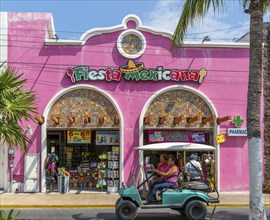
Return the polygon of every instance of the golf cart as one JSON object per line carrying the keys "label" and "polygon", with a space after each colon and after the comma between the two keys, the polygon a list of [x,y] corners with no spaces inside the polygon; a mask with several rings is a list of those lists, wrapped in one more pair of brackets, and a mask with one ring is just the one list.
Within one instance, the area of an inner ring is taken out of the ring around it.
{"label": "golf cart", "polygon": [[[136,174],[136,181],[133,177],[134,182],[128,186],[123,186],[119,191],[120,198],[116,201],[115,208],[117,218],[123,220],[130,220],[135,219],[138,208],[145,209],[151,209],[170,208],[178,211],[183,215],[184,215],[190,220],[201,220],[205,219],[207,212],[206,206],[210,203],[219,203],[219,195],[215,186],[215,189],[217,194],[217,198],[208,197],[208,186],[202,182],[185,183],[184,172],[180,172],[178,179],[178,189],[164,189],[156,193],[157,202],[145,205],[141,201],[146,198],[141,191],[151,178],[154,175],[147,176],[145,173],[145,167],[142,160],[138,166],[139,170],[139,174]],[[144,158],[142,152],[151,150],[164,152],[165,151],[177,152],[182,151],[189,151],[193,152],[196,151],[203,152],[215,151],[214,147],[208,145],[189,143],[175,142],[177,143],[162,143],[146,145],[134,148],[138,150],[140,155],[140,159]]]}

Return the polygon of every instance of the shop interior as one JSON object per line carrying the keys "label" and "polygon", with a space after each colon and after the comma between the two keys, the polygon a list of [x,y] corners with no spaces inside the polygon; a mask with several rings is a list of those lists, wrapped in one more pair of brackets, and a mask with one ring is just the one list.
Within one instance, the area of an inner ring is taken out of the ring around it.
{"label": "shop interior", "polygon": [[[50,170],[51,167],[46,162],[47,176],[47,191],[59,191],[59,176],[65,176],[69,179],[68,184],[68,190],[92,191],[117,192],[119,188],[119,131],[115,130],[103,131],[105,130],[74,130],[76,131],[68,130],[52,130],[47,132],[47,147],[48,158],[53,154],[52,149],[58,158],[54,160],[55,164],[55,173]],[[77,137],[75,136],[79,133],[81,134]],[[85,137],[83,141],[81,135]]]}

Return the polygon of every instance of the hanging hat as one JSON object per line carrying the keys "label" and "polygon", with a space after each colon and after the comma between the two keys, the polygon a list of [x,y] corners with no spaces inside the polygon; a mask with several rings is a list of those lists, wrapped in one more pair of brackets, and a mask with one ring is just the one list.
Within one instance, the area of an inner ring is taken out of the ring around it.
{"label": "hanging hat", "polygon": [[131,60],[129,60],[128,63],[128,65],[122,66],[120,69],[121,72],[125,73],[129,73],[139,71],[143,69],[144,68],[144,64],[142,63],[136,63],[136,64]]}

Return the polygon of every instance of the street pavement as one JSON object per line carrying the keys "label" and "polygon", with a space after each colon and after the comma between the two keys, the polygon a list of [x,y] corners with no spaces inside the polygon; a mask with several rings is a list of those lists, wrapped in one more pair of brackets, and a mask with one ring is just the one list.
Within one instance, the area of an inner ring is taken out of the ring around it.
{"label": "street pavement", "polygon": [[[54,209],[16,209],[15,213],[20,210],[19,218],[18,216],[17,220],[116,220],[115,213],[114,209],[102,208],[104,209],[61,209],[58,208]],[[139,209],[136,220],[186,220],[186,217],[182,216],[176,211],[168,209],[142,210]],[[236,208],[227,208],[217,207],[213,219],[218,220],[248,220],[248,208],[244,207]],[[212,212],[212,208],[208,208],[208,212],[206,220],[209,220]],[[267,211],[267,219],[270,219],[269,206],[266,211]]]}

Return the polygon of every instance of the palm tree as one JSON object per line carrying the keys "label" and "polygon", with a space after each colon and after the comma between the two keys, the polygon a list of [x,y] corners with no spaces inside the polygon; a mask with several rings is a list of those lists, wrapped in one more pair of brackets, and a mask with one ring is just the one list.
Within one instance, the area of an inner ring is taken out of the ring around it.
{"label": "palm tree", "polygon": [[[31,143],[30,139],[25,135],[23,130],[20,125],[23,119],[26,120],[32,119],[34,118],[30,115],[36,111],[35,104],[35,93],[29,91],[24,88],[26,80],[21,79],[23,74],[17,75],[9,69],[5,69],[0,75],[0,143],[5,142],[10,145],[18,148],[25,153],[27,152],[26,145],[27,143]],[[0,68],[4,65],[2,64]]]}
{"label": "palm tree", "polygon": [[[266,220],[262,190],[262,150],[260,124],[260,104],[261,92],[262,70],[262,47],[263,25],[263,12],[270,4],[270,0],[243,0],[244,8],[249,2],[250,26],[250,56],[249,75],[248,94],[247,117],[248,143],[249,159],[250,185],[250,209],[249,220]],[[181,46],[183,42],[183,38],[189,25],[192,25],[197,18],[202,18],[206,15],[210,8],[213,8],[215,12],[222,12],[226,4],[226,0],[186,0],[184,3],[181,16],[174,34],[173,42],[172,46],[174,47]]]}
{"label": "palm tree", "polygon": [[264,164],[265,168],[264,173],[264,188],[266,192],[268,191],[269,193],[270,185],[270,96],[268,95],[270,91],[270,64],[269,60],[270,56],[270,23],[268,23],[270,22],[264,23],[264,35],[263,46],[264,44],[263,51],[263,69],[264,99]]}

